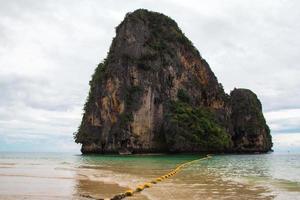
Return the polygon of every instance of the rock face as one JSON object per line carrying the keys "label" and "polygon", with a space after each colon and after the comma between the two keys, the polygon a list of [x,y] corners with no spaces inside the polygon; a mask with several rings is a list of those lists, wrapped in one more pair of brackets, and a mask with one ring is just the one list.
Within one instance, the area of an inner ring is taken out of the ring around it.
{"label": "rock face", "polygon": [[265,152],[271,150],[272,144],[270,132],[262,113],[261,104],[254,93],[245,89],[236,89],[231,92],[230,96],[226,94],[208,64],[201,56],[191,42],[187,39],[174,21],[165,15],[140,9],[132,13],[127,14],[124,20],[116,29],[116,36],[113,40],[107,57],[95,70],[90,83],[90,91],[84,109],[82,121],[75,135],[75,141],[82,144],[82,153],[142,153],[165,152]]}
{"label": "rock face", "polygon": [[232,109],[231,117],[233,128],[232,140],[234,141],[234,146],[237,151],[246,152],[252,152],[254,151],[263,152],[267,150],[272,147],[272,141],[269,128],[266,124],[264,117],[262,113],[262,107],[260,102],[255,94],[249,90],[245,89],[235,89],[230,93],[231,99],[231,111]]}

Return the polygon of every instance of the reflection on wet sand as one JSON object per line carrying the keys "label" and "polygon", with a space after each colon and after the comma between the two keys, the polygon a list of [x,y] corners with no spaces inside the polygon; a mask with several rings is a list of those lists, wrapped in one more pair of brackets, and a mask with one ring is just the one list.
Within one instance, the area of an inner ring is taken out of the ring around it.
{"label": "reflection on wet sand", "polygon": [[[192,170],[192,166],[191,169],[186,169],[172,178],[158,184],[154,185],[149,189],[143,191],[142,193],[130,198],[142,200],[147,199],[172,199],[176,200],[189,199],[248,199],[274,199],[274,196],[269,189],[265,187],[246,184],[227,180],[223,180],[220,176],[208,170],[202,169],[199,171]],[[115,194],[122,192],[128,188],[133,188],[139,184],[157,177],[167,172],[170,169],[163,168],[159,170],[155,166],[154,169],[151,167],[146,168],[142,165],[133,167],[130,165],[123,167],[111,165],[110,168],[97,166],[92,163],[88,166],[86,162],[85,165],[80,167],[78,171],[81,177],[85,176],[85,180],[77,178],[77,194],[82,195],[90,195],[98,198],[111,197]],[[128,187],[120,187],[118,184],[109,183],[111,180]],[[98,180],[104,180],[106,183],[95,181]]]}
{"label": "reflection on wet sand", "polygon": [[[133,170],[130,166],[121,168],[117,166],[115,171],[112,165],[108,171],[107,167],[102,168],[85,163],[85,166],[78,166],[74,167],[70,166],[59,167],[39,165],[32,167],[32,165],[12,165],[7,168],[0,169],[0,178],[1,182],[0,189],[0,199],[14,200],[17,199],[76,199],[80,200],[89,199],[85,196],[91,196],[95,198],[108,198],[146,181],[165,173],[168,169],[154,170],[150,168],[137,168]],[[188,169],[183,171],[174,177],[158,184],[129,199],[145,200],[150,199],[201,199],[272,199],[273,195],[266,195],[270,192],[262,187],[256,187],[235,182],[225,181],[220,178],[209,173],[205,170],[196,174]]]}
{"label": "reflection on wet sand", "polygon": [[[76,182],[74,196],[80,197],[82,198],[88,196],[95,198],[110,198],[117,194],[129,189],[129,188],[126,182],[131,180],[126,180],[124,183],[124,178],[129,174],[121,174],[108,170],[103,170],[96,167],[85,165],[87,166],[79,166],[77,169],[77,174],[75,178]],[[138,199],[145,200],[149,199],[141,194],[136,196],[130,199]],[[121,184],[116,184],[120,182]]]}
{"label": "reflection on wet sand", "polygon": [[125,188],[121,187],[116,184],[111,184],[98,181],[93,181],[86,179],[77,179],[75,187],[76,192],[74,195],[78,197],[90,196],[95,198],[96,199],[103,198],[107,198],[112,197],[112,194],[116,194],[121,192],[125,190]]}
{"label": "reflection on wet sand", "polygon": [[22,176],[18,175],[16,176],[12,174],[11,175],[1,176],[0,174],[0,182],[1,180],[0,189],[0,199],[6,200],[27,199],[39,200],[50,199],[72,199],[73,190],[74,184],[74,180],[69,178],[51,177],[52,178],[46,177],[41,177],[34,175],[30,176],[24,175]]}
{"label": "reflection on wet sand", "polygon": [[196,175],[183,173],[177,177],[166,182],[159,188],[154,188],[151,192],[151,196],[155,199],[160,197],[162,193],[167,196],[171,197],[173,199],[185,199],[185,197],[189,197],[189,199],[231,199],[235,200],[242,199],[273,199],[275,196],[271,195],[269,190],[263,187],[257,187],[253,186],[230,181],[223,180],[219,177],[212,175],[205,174],[201,173]]}

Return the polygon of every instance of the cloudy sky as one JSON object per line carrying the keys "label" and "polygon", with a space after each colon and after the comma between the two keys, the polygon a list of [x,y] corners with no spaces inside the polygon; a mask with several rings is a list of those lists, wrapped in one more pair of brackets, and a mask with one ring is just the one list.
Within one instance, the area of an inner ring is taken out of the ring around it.
{"label": "cloudy sky", "polygon": [[115,32],[115,28],[121,21],[127,13],[139,8],[146,8],[150,10],[161,12],[173,18],[210,64],[212,69],[228,93],[235,87],[249,88],[254,91],[262,101],[265,117],[271,128],[276,151],[300,151],[300,33],[300,1],[294,0],[242,0],[218,0],[195,1],[169,0],[117,0],[113,1],[103,0],[45,0],[41,1],[35,0],[0,0],[0,151],[66,151],[79,152],[80,146],[73,143],[73,133],[77,128],[81,120],[82,110],[88,91],[88,82],[95,67],[106,55]]}

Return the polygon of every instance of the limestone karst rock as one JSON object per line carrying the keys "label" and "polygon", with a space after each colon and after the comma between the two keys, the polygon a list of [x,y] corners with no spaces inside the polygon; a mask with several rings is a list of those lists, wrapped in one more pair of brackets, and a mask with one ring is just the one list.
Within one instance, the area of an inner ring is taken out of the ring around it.
{"label": "limestone karst rock", "polygon": [[233,90],[230,95],[226,94],[208,64],[191,42],[181,31],[174,20],[162,14],[140,9],[128,14],[116,29],[116,35],[112,43],[106,59],[98,65],[90,82],[90,91],[84,109],[82,121],[75,135],[75,141],[82,144],[82,153],[132,153],[175,152],[266,152],[271,150],[272,144],[270,132],[263,115],[261,105],[255,94],[248,90],[242,89]]}

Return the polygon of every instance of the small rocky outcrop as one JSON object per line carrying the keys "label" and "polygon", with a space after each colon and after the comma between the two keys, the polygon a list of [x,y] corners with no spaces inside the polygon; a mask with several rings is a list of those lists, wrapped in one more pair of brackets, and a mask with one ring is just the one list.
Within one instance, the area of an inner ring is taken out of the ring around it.
{"label": "small rocky outcrop", "polygon": [[226,94],[208,64],[191,42],[179,28],[174,20],[162,14],[141,9],[128,13],[116,30],[116,35],[112,43],[106,59],[96,67],[90,83],[90,91],[85,105],[82,121],[74,136],[77,143],[82,143],[82,153],[143,153],[166,152],[265,152],[271,150],[272,144],[270,132],[262,113],[261,104],[254,93],[245,89],[234,89],[230,95]]}
{"label": "small rocky outcrop", "polygon": [[265,152],[269,150],[272,146],[272,141],[269,128],[267,125],[262,112],[262,106],[256,95],[251,91],[247,89],[235,89],[230,93],[231,101],[231,118],[233,127],[232,138],[234,145],[234,150],[242,152]]}

